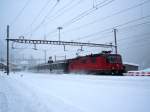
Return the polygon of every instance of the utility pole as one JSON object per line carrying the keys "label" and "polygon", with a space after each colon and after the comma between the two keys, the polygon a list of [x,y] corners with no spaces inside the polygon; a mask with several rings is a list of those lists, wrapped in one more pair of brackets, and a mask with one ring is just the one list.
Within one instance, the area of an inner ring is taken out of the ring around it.
{"label": "utility pole", "polygon": [[58,29],[59,33],[58,38],[59,43],[60,41],[60,30],[64,29],[61,27],[56,28]]}
{"label": "utility pole", "polygon": [[117,29],[113,29],[115,42],[115,53],[117,54],[118,53],[117,46],[117,39],[116,35]]}
{"label": "utility pole", "polygon": [[9,75],[9,25],[7,25],[7,40],[6,38],[7,42],[7,75]]}

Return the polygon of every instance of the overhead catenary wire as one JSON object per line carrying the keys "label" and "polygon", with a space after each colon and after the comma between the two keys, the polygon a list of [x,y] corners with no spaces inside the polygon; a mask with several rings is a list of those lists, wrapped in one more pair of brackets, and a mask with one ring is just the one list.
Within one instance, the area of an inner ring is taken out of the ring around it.
{"label": "overhead catenary wire", "polygon": [[[40,10],[39,12],[34,18],[29,26],[30,27],[32,28],[33,24],[34,24],[42,13],[47,7],[51,1],[52,0],[47,0],[46,2]],[[27,27],[27,29],[28,29],[28,28]]]}
{"label": "overhead catenary wire", "polygon": [[32,31],[32,33],[38,30],[42,24],[44,24],[45,21],[50,14],[51,12],[52,14],[52,12],[58,4],[59,0],[57,0],[57,1],[53,7],[51,9],[46,16],[45,15],[43,19],[40,23],[40,24],[35,27]]}
{"label": "overhead catenary wire", "polygon": [[112,31],[112,28],[111,29]]}
{"label": "overhead catenary wire", "polygon": [[108,31],[109,32],[110,30],[111,32],[113,28],[116,28],[124,26],[129,24],[134,23],[143,19],[148,18],[150,17],[150,15],[146,15],[148,16],[141,17],[130,21],[128,21],[122,24],[116,25],[113,27],[107,28],[103,30],[90,34],[80,37],[76,38],[75,40],[83,39],[91,37],[94,35],[96,35],[100,33]]}
{"label": "overhead catenary wire", "polygon": [[[59,1],[60,0],[57,0],[56,4],[50,9],[52,10],[49,10],[48,14],[45,16],[44,17],[40,24],[39,25],[39,26],[38,26],[34,29],[34,33],[38,28],[39,27],[40,27],[40,25],[44,23],[45,20],[48,16],[55,8],[57,5]],[[31,32],[33,33],[33,30],[25,34],[26,35],[27,35]],[[44,11],[44,7],[43,7],[40,12],[42,12],[43,9]],[[47,3],[51,2],[49,1],[51,0],[47,1]],[[45,5],[46,7],[46,4]],[[39,14],[40,16],[40,13]],[[36,28],[37,28],[37,29],[36,30]]]}
{"label": "overhead catenary wire", "polygon": [[136,24],[133,25],[124,27],[119,29],[121,31],[122,30],[126,30],[127,32],[126,28],[127,29],[129,30],[128,28],[130,27],[130,29],[131,31],[131,28],[141,26],[147,24],[149,24],[150,22],[150,21],[144,21],[144,22]]}
{"label": "overhead catenary wire", "polygon": [[[74,6],[76,6],[80,4],[80,3],[84,1],[85,0],[80,0],[76,2],[77,1],[72,0],[69,2],[61,8],[57,10],[57,11],[53,17],[48,18],[48,23],[50,21],[54,21],[55,20],[59,17],[63,15],[65,13],[72,10]],[[75,2],[75,3],[74,4],[74,2]]]}
{"label": "overhead catenary wire", "polygon": [[66,27],[70,25],[75,22],[76,22],[81,19],[90,14],[94,11],[99,9],[100,8],[101,8],[113,2],[115,0],[106,0],[96,5],[95,7],[83,12],[83,13],[80,14],[76,17],[67,22],[60,26],[65,27]]}
{"label": "overhead catenary wire", "polygon": [[[127,41],[125,40],[133,39],[135,39],[131,37],[136,37],[135,41],[136,40],[142,40],[146,38],[144,37],[150,36],[150,32],[145,32],[147,33],[143,33],[138,35],[129,36],[124,38],[118,39],[118,45],[121,41],[121,43]],[[140,38],[137,38],[138,37]]]}
{"label": "overhead catenary wire", "polygon": [[[131,31],[131,28],[133,28],[133,27],[137,27],[142,25],[145,25],[145,24],[150,24],[150,21],[143,22],[139,24],[134,24],[135,25],[127,26],[127,27],[119,28],[118,30],[119,30],[119,34],[120,34],[121,30],[125,30],[126,31],[125,29],[128,29],[129,30],[129,26]],[[102,38],[99,37],[98,38],[96,37],[95,39],[92,35],[92,39],[86,41],[93,41],[94,40],[97,41],[97,39],[101,40],[104,39],[104,37]],[[110,36],[107,36],[107,37],[105,36],[105,40],[106,38],[110,38]],[[112,31],[108,33],[106,32],[108,34],[112,33]],[[98,35],[102,33],[97,34]],[[96,35],[96,34],[95,34]],[[91,36],[90,36],[91,37]]]}
{"label": "overhead catenary wire", "polygon": [[[122,24],[118,25],[115,26],[118,27],[124,26],[130,23],[133,23],[146,18],[149,17],[150,17],[150,15],[147,15],[147,16],[135,19]],[[100,32],[105,32],[109,30],[113,31],[112,30],[112,26],[111,28],[106,29]],[[143,23],[142,23],[134,25],[132,26],[135,26],[145,24],[150,22],[145,22]],[[132,27],[131,25],[130,27]],[[128,27],[129,27],[129,26],[128,25]],[[126,27],[125,26],[125,28],[126,28]]]}
{"label": "overhead catenary wire", "polygon": [[[94,36],[102,35],[102,33],[105,34],[111,34],[112,32],[113,27],[110,27],[110,28],[99,31],[85,36],[83,36],[81,37],[83,38],[79,37],[73,40],[80,40],[89,38],[93,38],[86,41],[91,41],[99,39],[102,40],[100,39],[105,39],[103,38],[99,38],[101,37],[96,38],[98,37],[94,38]],[[121,28],[117,27],[119,28],[119,31],[127,29],[130,27],[130,29],[134,27],[137,27],[142,25],[149,24],[150,22],[150,21],[145,21],[147,22],[144,22],[132,25]],[[128,22],[122,24],[122,25],[126,25],[126,23],[129,24],[129,20]],[[110,38],[110,36],[105,37],[107,36],[104,37],[106,38]],[[135,23],[137,20],[139,19],[135,19]],[[133,21],[132,19],[131,23]]]}
{"label": "overhead catenary wire", "polygon": [[[10,28],[11,27],[16,23],[18,19],[22,14],[25,9],[29,4],[31,1],[32,0],[27,0],[24,5],[19,12],[15,17],[9,24]],[[3,34],[6,35],[6,32]]]}
{"label": "overhead catenary wire", "polygon": [[[124,46],[119,48],[122,49],[126,49],[127,48],[128,50],[129,46],[131,50],[132,47],[140,47],[138,46],[143,47],[145,47],[146,44],[146,46],[149,45],[150,45],[150,44],[149,44],[150,42],[149,42],[150,40],[149,40],[149,41],[141,41],[143,42],[141,43],[136,43],[128,44],[128,47]],[[150,39],[150,38],[147,38],[149,39]]]}
{"label": "overhead catenary wire", "polygon": [[116,12],[112,14],[98,19],[86,24],[78,26],[78,27],[67,30],[65,31],[68,32],[78,30],[82,28],[87,27],[92,24],[93,24],[104,21],[105,20],[110,18],[111,17],[116,16],[120,14],[124,13],[130,10],[134,9],[143,5],[150,2],[150,0],[145,0],[147,1],[144,1],[141,3],[135,5],[128,8],[126,8],[122,10]]}
{"label": "overhead catenary wire", "polygon": [[30,26],[32,26],[36,21],[43,11],[44,11],[51,1],[52,0],[48,0],[41,9],[39,13],[37,15],[33,20]]}
{"label": "overhead catenary wire", "polygon": [[[131,36],[129,37],[131,38],[127,38],[127,37],[121,40],[122,39],[118,40],[118,45],[121,45],[121,43],[126,42],[124,41],[131,39],[135,39],[131,42],[128,42],[128,44],[132,43],[131,44],[140,42],[145,40],[150,39],[150,38],[147,37],[150,37],[150,33],[144,33],[146,34],[142,33],[144,34]],[[136,37],[136,39],[134,38],[132,37]],[[137,38],[138,37],[140,38]]]}
{"label": "overhead catenary wire", "polygon": [[22,8],[16,16],[12,21],[10,24],[10,26],[14,25],[19,17],[20,17],[25,9],[29,4],[31,0],[27,0]]}
{"label": "overhead catenary wire", "polygon": [[[57,0],[55,4],[54,5],[44,17],[40,23],[33,29],[32,30],[31,32],[34,33],[36,31],[44,24],[46,19],[47,19],[51,12],[52,13],[54,11],[60,1],[61,0]],[[26,33],[29,34],[30,32]]]}
{"label": "overhead catenary wire", "polygon": [[[58,18],[63,15],[65,13],[72,10],[73,7],[79,5],[81,2],[83,2],[84,0],[80,0],[76,2],[75,4],[72,4],[73,3],[73,1],[70,2],[63,7],[61,8],[55,13],[54,17],[49,18],[47,20],[49,20],[45,24],[48,24],[56,20]],[[56,33],[57,30],[55,29],[53,31],[49,32],[46,34],[47,36],[51,34]],[[68,4],[70,4],[69,7],[68,7]],[[57,14],[57,13],[59,13]],[[71,4],[72,4],[72,5]],[[67,7],[68,7],[68,8]],[[64,10],[63,9],[64,9]]]}
{"label": "overhead catenary wire", "polygon": [[[78,21],[82,19],[86,16],[92,13],[93,11],[98,10],[98,9],[103,7],[113,2],[114,1],[116,0],[106,0],[102,2],[96,5],[97,6],[93,8],[93,7],[83,12],[72,19],[65,23],[59,26],[65,27],[65,28]],[[47,33],[47,36],[52,33],[57,31],[58,30],[54,30],[52,31]]]}

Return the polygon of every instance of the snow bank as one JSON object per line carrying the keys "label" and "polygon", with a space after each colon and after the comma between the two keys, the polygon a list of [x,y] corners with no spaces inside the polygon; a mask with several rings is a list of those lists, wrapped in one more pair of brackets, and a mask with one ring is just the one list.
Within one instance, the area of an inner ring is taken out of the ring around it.
{"label": "snow bank", "polygon": [[[25,103],[20,103],[19,100],[14,102],[16,106],[12,105],[16,108],[24,108],[24,105],[26,105],[26,112],[37,112],[38,110],[42,112],[48,112],[46,111],[53,112],[150,112],[149,102],[150,103],[150,77],[129,77],[125,76],[121,77],[109,76],[98,76],[88,75],[66,74],[61,75],[51,74],[45,74],[23,73],[15,73],[17,74],[12,74],[8,77],[3,77],[7,83],[11,85],[14,91],[13,97],[19,99]],[[33,108],[32,110],[27,108],[28,106]],[[10,95],[13,90],[10,90]],[[18,112],[24,112],[23,110]],[[4,86],[0,86],[1,88]]]}

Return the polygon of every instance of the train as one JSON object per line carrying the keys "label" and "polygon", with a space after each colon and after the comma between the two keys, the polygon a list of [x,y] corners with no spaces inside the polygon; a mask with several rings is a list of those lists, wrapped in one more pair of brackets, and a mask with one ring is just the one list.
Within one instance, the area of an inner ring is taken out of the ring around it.
{"label": "train", "polygon": [[79,56],[75,58],[70,59],[62,60],[57,61],[49,60],[47,64],[42,64],[32,67],[32,69],[39,71],[44,71],[56,73],[83,73],[88,74],[105,75],[122,75],[125,71],[125,67],[122,62],[122,58],[120,54],[113,54],[109,51],[103,51],[103,52],[96,54],[92,54],[84,56]]}

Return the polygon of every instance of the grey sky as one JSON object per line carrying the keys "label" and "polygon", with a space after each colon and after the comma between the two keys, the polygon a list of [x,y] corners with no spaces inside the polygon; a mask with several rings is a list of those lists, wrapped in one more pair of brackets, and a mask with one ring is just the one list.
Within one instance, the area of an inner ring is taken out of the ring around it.
{"label": "grey sky", "polygon": [[[117,36],[119,49],[119,53],[123,55],[123,61],[128,62],[136,63],[142,65],[142,67],[146,67],[150,66],[150,60],[148,55],[150,54],[149,50],[150,46],[149,44],[150,40],[149,35],[150,37],[150,17],[147,16],[150,15],[150,1],[146,0],[114,0],[109,4],[105,6],[98,8],[90,14],[84,17],[78,21],[66,26],[64,24],[71,20],[71,19],[76,17],[80,14],[87,10],[91,9],[93,6],[93,0],[62,0],[57,4],[55,8],[53,8],[57,0],[50,0],[50,2],[47,0],[29,0],[28,4],[27,0],[1,0],[0,7],[0,29],[1,33],[0,47],[4,46],[5,42],[3,39],[6,38],[4,34],[7,24],[12,24],[11,25],[10,30],[10,38],[17,38],[21,35],[25,35],[25,38],[40,39],[44,39],[44,35],[48,40],[58,40],[58,34],[57,27],[60,26],[64,25],[63,30],[62,28],[61,35],[61,40],[74,41],[88,42],[103,43],[107,43],[114,42],[113,34],[112,30],[115,26],[122,25],[116,29],[118,29]],[[52,45],[36,46],[40,50],[35,51],[31,49],[17,50],[11,52],[17,52],[19,57],[20,56],[24,55],[29,58],[32,54],[36,58],[43,58],[43,53],[42,49],[47,49],[47,56],[62,55],[66,54],[68,58],[75,57],[76,52],[79,47],[74,47],[66,46],[67,50],[65,53],[62,46],[50,46]],[[85,47],[83,54],[94,53],[98,53],[102,49],[94,48],[89,48]],[[21,14],[14,23],[10,23],[13,22],[15,18],[24,6],[26,2],[27,5]],[[30,45],[25,45],[15,44],[16,47],[34,48]],[[40,11],[44,5],[46,6],[39,16],[35,19]],[[33,31],[44,19],[44,21],[37,30]],[[96,5],[102,2],[106,0],[96,0]],[[109,28],[111,29],[104,32],[99,32]],[[132,9],[133,6],[138,6]],[[126,9],[130,8],[127,12]],[[48,33],[52,31],[54,33]],[[33,22],[33,25],[30,24]],[[44,4],[49,3],[46,5]],[[144,3],[141,5],[139,4]],[[135,22],[132,21],[135,20]]]}

